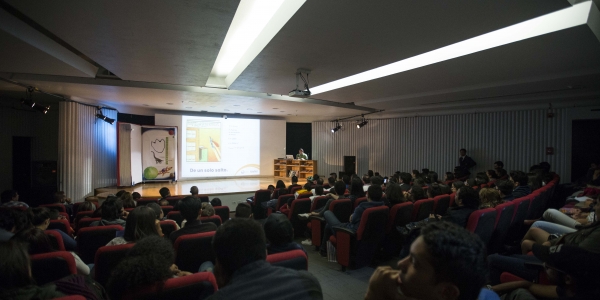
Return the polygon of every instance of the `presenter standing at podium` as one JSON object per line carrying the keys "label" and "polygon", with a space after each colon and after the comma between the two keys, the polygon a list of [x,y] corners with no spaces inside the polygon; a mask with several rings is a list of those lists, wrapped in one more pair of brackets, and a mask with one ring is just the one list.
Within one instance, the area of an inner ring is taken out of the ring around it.
{"label": "presenter standing at podium", "polygon": [[296,159],[299,159],[308,160],[308,157],[304,152],[302,148],[301,149],[300,147],[299,152],[296,156]]}

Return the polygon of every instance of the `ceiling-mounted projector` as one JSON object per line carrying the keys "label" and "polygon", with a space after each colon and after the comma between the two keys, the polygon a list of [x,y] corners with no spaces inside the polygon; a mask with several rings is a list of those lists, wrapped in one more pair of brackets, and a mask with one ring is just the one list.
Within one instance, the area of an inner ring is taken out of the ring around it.
{"label": "ceiling-mounted projector", "polygon": [[[308,75],[312,71],[305,69],[297,69],[296,76],[296,89],[293,90],[288,93],[289,97],[305,98],[309,97],[311,94],[308,84],[309,83],[308,79]],[[304,83],[305,90],[300,90],[299,87],[299,81],[301,78]],[[306,73],[306,79],[302,74],[302,73]]]}

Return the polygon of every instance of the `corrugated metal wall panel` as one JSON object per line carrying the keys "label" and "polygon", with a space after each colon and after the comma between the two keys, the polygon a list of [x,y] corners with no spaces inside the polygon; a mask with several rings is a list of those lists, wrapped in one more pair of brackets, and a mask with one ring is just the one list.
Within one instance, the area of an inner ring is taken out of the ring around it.
{"label": "corrugated metal wall panel", "polygon": [[[85,197],[93,194],[95,188],[116,185],[116,125],[111,125],[95,117],[96,113],[96,108],[75,103],[61,102],[59,106],[60,117],[59,122],[59,188],[76,201],[83,201]],[[118,113],[114,110],[102,109],[104,116],[115,119]]]}
{"label": "corrugated metal wall panel", "polygon": [[[554,170],[564,178],[569,178],[570,168],[566,149],[571,134],[566,131],[568,127],[567,109],[554,109],[555,117],[547,118],[547,110],[538,110],[418,117],[372,120],[363,128],[357,129],[354,122],[340,122],[345,129],[331,134],[332,122],[314,122],[312,135],[313,143],[312,158],[319,161],[319,174],[327,174],[343,170],[343,156],[357,156],[357,172],[364,175],[369,169],[388,175],[398,170],[403,171],[426,168],[436,171],[443,179],[443,173],[450,171],[458,164],[459,148],[466,148],[469,155],[477,162],[477,166],[470,171],[474,173],[493,168],[493,162],[499,160],[504,161],[506,170],[520,170],[527,171],[531,165],[547,160]],[[555,155],[546,155],[546,147],[554,147]]]}

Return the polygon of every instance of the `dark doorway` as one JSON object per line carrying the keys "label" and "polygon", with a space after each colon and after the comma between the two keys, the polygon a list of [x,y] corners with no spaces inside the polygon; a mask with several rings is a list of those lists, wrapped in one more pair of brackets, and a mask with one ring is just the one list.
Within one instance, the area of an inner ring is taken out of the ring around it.
{"label": "dark doorway", "polygon": [[592,120],[574,120],[572,123],[572,139],[571,182],[577,182],[585,176],[589,169],[591,163],[600,164],[600,119],[594,119]]}
{"label": "dark doorway", "polygon": [[31,195],[30,191],[31,185],[31,137],[21,137],[13,136],[12,151],[12,167],[13,189],[19,193],[21,201],[31,204]]}
{"label": "dark doorway", "polygon": [[308,154],[308,159],[313,161],[312,144],[312,123],[286,123],[286,154],[296,155],[301,147],[304,151],[304,152]]}

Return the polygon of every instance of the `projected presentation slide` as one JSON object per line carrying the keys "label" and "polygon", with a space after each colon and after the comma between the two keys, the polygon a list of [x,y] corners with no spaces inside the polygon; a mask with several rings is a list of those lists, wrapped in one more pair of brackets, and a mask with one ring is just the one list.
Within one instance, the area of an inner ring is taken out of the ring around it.
{"label": "projected presentation slide", "polygon": [[260,121],[249,119],[229,119],[187,116],[182,116],[182,147],[181,151],[182,163],[181,178],[236,176],[243,176],[260,175]]}

